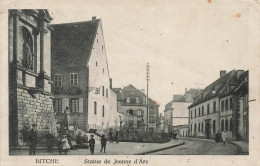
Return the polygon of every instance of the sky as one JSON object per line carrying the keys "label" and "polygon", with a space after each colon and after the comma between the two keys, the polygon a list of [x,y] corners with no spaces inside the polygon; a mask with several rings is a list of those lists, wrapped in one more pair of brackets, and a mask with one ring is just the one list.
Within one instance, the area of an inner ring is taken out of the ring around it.
{"label": "sky", "polygon": [[129,1],[117,1],[117,3],[110,3],[104,0],[102,5],[93,3],[91,5],[85,4],[70,7],[62,5],[57,9],[49,9],[50,13],[53,18],[52,24],[68,22],[88,21],[94,16],[101,18],[105,41],[110,76],[113,80],[113,87],[122,87],[131,84],[140,89],[146,89],[146,63],[150,64],[150,69],[149,96],[160,104],[160,112],[163,112],[165,104],[171,101],[173,94],[183,94],[186,88],[202,88],[219,78],[220,69],[228,71],[235,69],[249,70],[250,66],[248,51],[249,47],[248,41],[249,29],[249,13],[248,6],[242,1],[235,1],[239,3],[233,3],[233,1],[207,0],[183,2],[176,0],[169,1],[165,0],[159,1],[133,1],[133,3],[126,3]]}

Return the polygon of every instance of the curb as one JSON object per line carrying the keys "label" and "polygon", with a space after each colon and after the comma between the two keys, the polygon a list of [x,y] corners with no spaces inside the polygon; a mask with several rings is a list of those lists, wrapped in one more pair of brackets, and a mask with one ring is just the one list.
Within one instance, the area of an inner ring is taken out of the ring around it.
{"label": "curb", "polygon": [[241,147],[239,145],[232,142],[227,141],[229,142],[228,143],[236,146],[237,150],[237,155],[249,155],[249,153],[247,152],[243,152]]}
{"label": "curb", "polygon": [[133,155],[144,155],[156,152],[168,149],[180,146],[185,144],[184,140],[182,143],[174,145],[167,147],[162,148],[150,151],[140,153],[136,154]]}

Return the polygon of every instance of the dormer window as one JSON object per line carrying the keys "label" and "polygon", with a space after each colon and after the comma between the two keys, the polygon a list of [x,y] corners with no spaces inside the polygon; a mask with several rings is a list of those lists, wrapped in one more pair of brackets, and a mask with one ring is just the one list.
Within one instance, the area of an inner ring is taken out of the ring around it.
{"label": "dormer window", "polygon": [[126,99],[126,103],[130,103],[130,97],[127,97]]}
{"label": "dormer window", "polygon": [[136,103],[139,104],[140,102],[140,100],[138,96],[136,99]]}

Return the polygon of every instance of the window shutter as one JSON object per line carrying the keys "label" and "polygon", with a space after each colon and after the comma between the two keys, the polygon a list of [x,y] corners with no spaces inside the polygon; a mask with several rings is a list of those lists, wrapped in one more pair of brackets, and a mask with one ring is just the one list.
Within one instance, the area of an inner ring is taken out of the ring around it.
{"label": "window shutter", "polygon": [[62,98],[62,113],[64,113],[64,111],[67,105],[68,107],[69,105],[69,99],[68,98],[64,98],[63,100]]}
{"label": "window shutter", "polygon": [[83,98],[79,98],[79,113],[83,113]]}

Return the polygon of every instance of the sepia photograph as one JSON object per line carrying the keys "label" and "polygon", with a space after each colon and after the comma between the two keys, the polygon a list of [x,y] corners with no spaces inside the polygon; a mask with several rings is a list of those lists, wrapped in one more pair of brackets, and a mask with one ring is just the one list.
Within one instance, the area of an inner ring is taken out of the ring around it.
{"label": "sepia photograph", "polygon": [[[246,158],[256,152],[249,150],[259,138],[257,121],[255,117],[259,98],[259,44],[260,24],[259,20],[260,2],[254,0],[243,1],[203,0],[188,2],[151,0],[153,1],[113,1],[70,3],[50,3],[42,6],[40,2],[27,6],[17,2],[18,8],[12,4],[5,10],[6,22],[0,22],[6,26],[5,64],[6,78],[6,88],[0,87],[7,92],[2,98],[6,98],[5,111],[1,116],[5,136],[1,143],[1,147],[6,147],[7,157],[25,157],[27,161],[33,158],[33,164],[51,164],[66,163],[66,158],[79,157],[80,165],[102,164],[111,165],[172,165],[165,160],[180,157],[191,156],[216,156],[219,161],[226,156]],[[235,162],[234,158],[228,158],[224,164]],[[110,161],[106,156],[114,156]],[[184,160],[189,165],[189,157]],[[94,158],[101,155],[105,157]]]}

